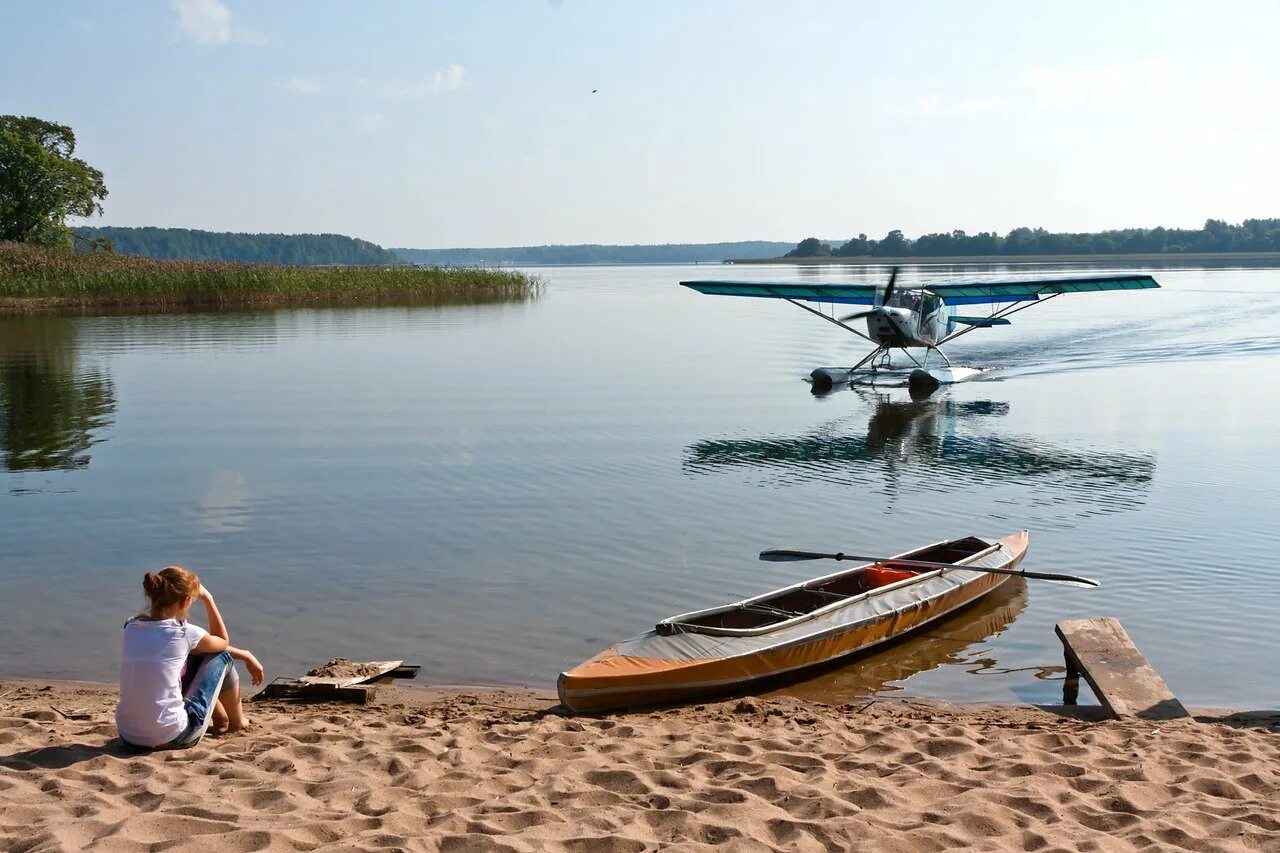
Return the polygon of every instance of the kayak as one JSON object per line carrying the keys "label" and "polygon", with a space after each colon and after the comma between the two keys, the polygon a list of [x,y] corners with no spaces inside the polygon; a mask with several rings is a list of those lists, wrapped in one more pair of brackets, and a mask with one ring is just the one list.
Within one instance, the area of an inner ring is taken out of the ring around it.
{"label": "kayak", "polygon": [[[676,701],[744,688],[755,682],[826,663],[884,643],[934,621],[983,597],[1012,577],[965,568],[1015,569],[1026,553],[1030,533],[1024,531],[999,538],[968,537],[934,543],[876,563],[865,563],[726,605],[681,614],[658,622],[650,631],[614,645],[559,676],[557,686],[561,703],[575,712],[593,712]],[[947,568],[925,569],[894,561],[946,562]]]}

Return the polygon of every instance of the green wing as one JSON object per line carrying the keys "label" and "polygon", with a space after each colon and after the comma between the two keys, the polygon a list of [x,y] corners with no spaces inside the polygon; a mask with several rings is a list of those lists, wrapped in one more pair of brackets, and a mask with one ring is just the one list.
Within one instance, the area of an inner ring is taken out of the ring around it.
{"label": "green wing", "polygon": [[925,289],[941,297],[950,305],[1008,302],[1033,301],[1041,297],[1056,294],[1158,288],[1159,286],[1151,275],[1119,275],[1010,281],[979,281],[924,285]]}
{"label": "green wing", "polygon": [[878,290],[874,285],[852,284],[811,284],[788,282],[706,281],[684,281],[679,283],[700,293],[715,295],[799,300],[806,301],[873,305]]}

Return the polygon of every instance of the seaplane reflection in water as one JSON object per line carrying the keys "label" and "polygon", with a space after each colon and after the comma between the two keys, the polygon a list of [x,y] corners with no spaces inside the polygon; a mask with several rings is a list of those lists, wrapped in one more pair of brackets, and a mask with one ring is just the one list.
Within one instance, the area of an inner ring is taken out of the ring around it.
{"label": "seaplane reflection in water", "polygon": [[1140,505],[1155,473],[1154,454],[1090,448],[1073,449],[1030,436],[1001,433],[991,427],[1011,410],[1007,401],[953,400],[948,392],[925,399],[895,399],[892,393],[859,387],[854,390],[872,404],[863,434],[850,431],[850,417],[840,418],[803,435],[701,440],[686,447],[682,467],[686,474],[703,475],[734,468],[763,474],[778,482],[820,482],[859,487],[863,494],[879,490],[894,499],[909,479],[918,475],[920,493],[936,494],[982,485],[1012,487],[1027,495],[1019,501],[1027,507],[1048,503],[1054,510],[1039,520],[1042,526],[1062,525],[1068,504],[1079,505],[1076,515],[1110,514]]}
{"label": "seaplane reflection in water", "polygon": [[[981,372],[975,368],[954,366],[940,346],[975,330],[1010,324],[1009,315],[1066,294],[1120,290],[1136,290],[1160,287],[1150,275],[1128,274],[1007,281],[969,281],[897,286],[899,267],[894,267],[884,289],[868,283],[814,284],[800,282],[684,281],[679,283],[703,294],[778,299],[788,302],[874,344],[875,348],[851,367],[820,367],[809,375],[816,390],[828,389],[837,384],[903,385],[926,390],[969,379]],[[958,315],[956,306],[976,306],[974,310],[986,304],[986,314]],[[895,367],[889,357],[895,348],[904,354],[911,364]],[[862,305],[868,308],[838,317],[837,305]],[[944,364],[929,366],[929,356],[935,351]],[[849,324],[865,319],[866,333]],[[924,349],[919,360],[910,351]]]}

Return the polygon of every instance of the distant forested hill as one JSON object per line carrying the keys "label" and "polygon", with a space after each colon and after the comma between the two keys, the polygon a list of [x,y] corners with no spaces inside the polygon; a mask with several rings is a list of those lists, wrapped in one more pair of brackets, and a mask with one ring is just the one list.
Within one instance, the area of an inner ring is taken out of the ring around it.
{"label": "distant forested hill", "polygon": [[722,243],[642,245],[551,245],[518,247],[426,249],[396,248],[390,250],[411,263],[438,265],[510,264],[517,265],[636,264],[718,262],[731,258],[774,258],[793,247],[792,243],[765,241],[744,241]]}
{"label": "distant forested hill", "polygon": [[[175,228],[80,227],[73,229],[78,237],[91,241],[101,237],[110,241],[117,253],[167,259],[220,260],[273,263],[291,265],[381,265],[402,263],[395,254],[371,242],[335,234],[260,234],[217,232]],[[84,244],[77,239],[77,247],[84,248]]]}
{"label": "distant forested hill", "polygon": [[913,240],[904,236],[902,230],[893,230],[880,240],[869,239],[864,233],[839,245],[812,237],[806,239],[785,254],[787,258],[842,257],[931,257],[1123,254],[1158,254],[1268,252],[1280,252],[1280,219],[1247,219],[1238,225],[1209,218],[1202,229],[1152,228],[1130,228],[1097,232],[1057,233],[1040,228],[1017,227],[1004,236],[993,232],[967,233],[961,230],[921,235]]}

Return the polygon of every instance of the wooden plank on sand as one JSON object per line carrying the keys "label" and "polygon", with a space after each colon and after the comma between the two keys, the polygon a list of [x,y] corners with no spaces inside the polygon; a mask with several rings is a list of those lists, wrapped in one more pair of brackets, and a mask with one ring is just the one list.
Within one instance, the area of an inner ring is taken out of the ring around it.
{"label": "wooden plank on sand", "polygon": [[1189,716],[1185,708],[1138,649],[1116,618],[1106,617],[1086,620],[1065,620],[1057,624],[1055,631],[1064,644],[1067,672],[1067,682],[1064,688],[1064,703],[1074,704],[1075,698],[1071,686],[1078,683],[1078,676],[1082,673],[1102,705],[1112,716],[1120,718],[1133,717],[1144,719],[1171,719]]}
{"label": "wooden plank on sand", "polygon": [[307,674],[297,679],[299,683],[317,685],[323,684],[344,687],[367,683],[386,676],[392,671],[400,668],[403,664],[402,660],[388,661],[354,662],[338,658],[313,671],[318,675]]}
{"label": "wooden plank on sand", "polygon": [[364,662],[351,661],[344,658],[335,658],[305,675],[294,679],[277,679],[263,689],[257,696],[264,699],[288,699],[324,701],[346,701],[366,704],[372,700],[378,681],[395,678],[415,678],[420,667],[414,665],[406,666],[401,660]]}

